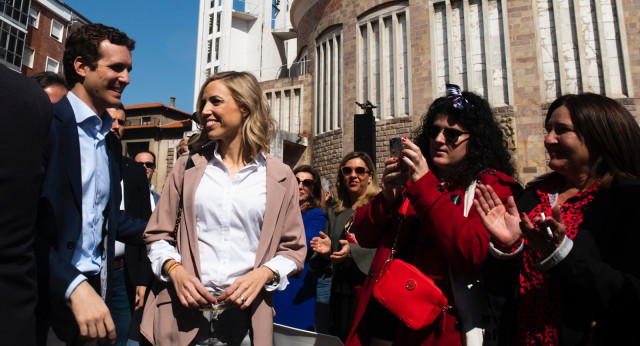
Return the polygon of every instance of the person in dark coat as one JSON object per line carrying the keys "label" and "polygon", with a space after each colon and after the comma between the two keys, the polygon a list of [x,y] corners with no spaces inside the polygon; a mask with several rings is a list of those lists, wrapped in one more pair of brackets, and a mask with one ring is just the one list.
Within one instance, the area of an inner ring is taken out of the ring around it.
{"label": "person in dark coat", "polygon": [[51,104],[46,94],[36,82],[0,64],[0,118],[2,122],[0,129],[0,213],[0,291],[2,295],[0,303],[0,335],[3,344],[12,345],[24,344],[29,345],[35,344],[35,313],[37,297],[36,263],[33,248],[35,232],[35,221],[34,214],[37,208],[39,192],[43,176],[42,155],[52,116]]}

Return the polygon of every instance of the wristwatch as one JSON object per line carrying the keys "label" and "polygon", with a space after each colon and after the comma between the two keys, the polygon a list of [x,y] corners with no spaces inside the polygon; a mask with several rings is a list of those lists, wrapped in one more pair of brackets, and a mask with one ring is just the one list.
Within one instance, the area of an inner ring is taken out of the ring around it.
{"label": "wristwatch", "polygon": [[270,284],[276,286],[274,285],[278,285],[280,280],[280,276],[278,272],[273,270],[274,274],[273,278]]}

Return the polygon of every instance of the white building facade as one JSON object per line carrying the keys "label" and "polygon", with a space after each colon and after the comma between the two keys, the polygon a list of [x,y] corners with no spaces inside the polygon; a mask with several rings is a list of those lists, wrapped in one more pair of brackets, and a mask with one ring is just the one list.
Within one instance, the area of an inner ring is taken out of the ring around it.
{"label": "white building facade", "polygon": [[[306,66],[295,63],[297,51],[296,36],[290,21],[290,10],[293,0],[200,0],[198,35],[194,93],[194,112],[198,103],[197,99],[200,88],[207,78],[216,73],[226,71],[243,71],[252,73],[262,84],[271,108],[272,115],[278,123],[280,129],[270,151],[273,155],[282,159],[287,155],[287,151],[297,153],[303,152],[307,145],[307,137],[301,137],[298,124],[302,111],[301,104],[301,90],[295,87],[271,88],[267,86],[269,81],[298,76],[305,73]],[[298,160],[294,158],[291,164]],[[299,157],[299,153],[292,156]]]}

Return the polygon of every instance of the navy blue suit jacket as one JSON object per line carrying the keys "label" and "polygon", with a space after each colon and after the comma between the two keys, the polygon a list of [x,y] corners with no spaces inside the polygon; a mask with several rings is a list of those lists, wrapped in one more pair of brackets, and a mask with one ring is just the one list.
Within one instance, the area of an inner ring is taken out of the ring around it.
{"label": "navy blue suit jacket", "polygon": [[[48,299],[42,296],[47,290],[49,301],[53,304],[64,303],[64,295],[69,284],[81,273],[70,263],[82,230],[82,196],[80,151],[77,124],[69,100],[65,97],[53,106],[54,115],[48,136],[43,159],[46,171],[38,207],[36,249],[39,276],[41,287],[41,302]],[[119,210],[121,198],[120,178],[121,144],[111,132],[106,137],[110,180],[109,201],[104,212],[107,229],[106,241],[107,260],[106,304],[110,304],[114,259],[114,245],[116,239],[129,244],[142,244],[142,234],[147,222],[132,218]]]}

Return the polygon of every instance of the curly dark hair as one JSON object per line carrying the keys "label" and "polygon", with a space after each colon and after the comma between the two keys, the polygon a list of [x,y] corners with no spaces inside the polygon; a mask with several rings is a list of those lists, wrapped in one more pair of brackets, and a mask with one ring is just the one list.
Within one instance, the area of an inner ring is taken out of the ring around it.
{"label": "curly dark hair", "polygon": [[313,186],[309,200],[310,208],[308,209],[317,208],[324,209],[324,205],[322,195],[322,189],[320,175],[318,171],[314,168],[308,165],[303,165],[296,167],[293,171],[294,175],[300,172],[305,172],[311,174],[313,177]]}
{"label": "curly dark hair", "polygon": [[103,57],[100,50],[100,45],[103,41],[107,40],[113,44],[126,46],[132,52],[135,48],[135,41],[130,38],[124,33],[115,28],[97,23],[82,26],[70,33],[65,44],[65,48],[63,58],[63,62],[65,77],[69,88],[73,88],[76,83],[81,83],[84,79],[75,72],[74,62],[77,57],[82,57],[89,67],[94,71],[97,66],[97,61]]}
{"label": "curly dark hair", "polygon": [[421,124],[414,132],[414,143],[419,146],[430,167],[438,177],[438,168],[434,165],[430,152],[430,143],[429,130],[438,114],[444,114],[448,116],[450,121],[460,125],[465,131],[470,133],[466,154],[460,168],[455,171],[454,176],[448,177],[453,186],[465,188],[483,171],[489,168],[493,168],[516,179],[516,171],[511,161],[511,155],[508,150],[508,144],[491,110],[489,103],[483,98],[471,92],[462,92],[462,96],[468,101],[463,109],[453,107],[453,97],[440,97],[433,102],[426,114],[422,117]]}

